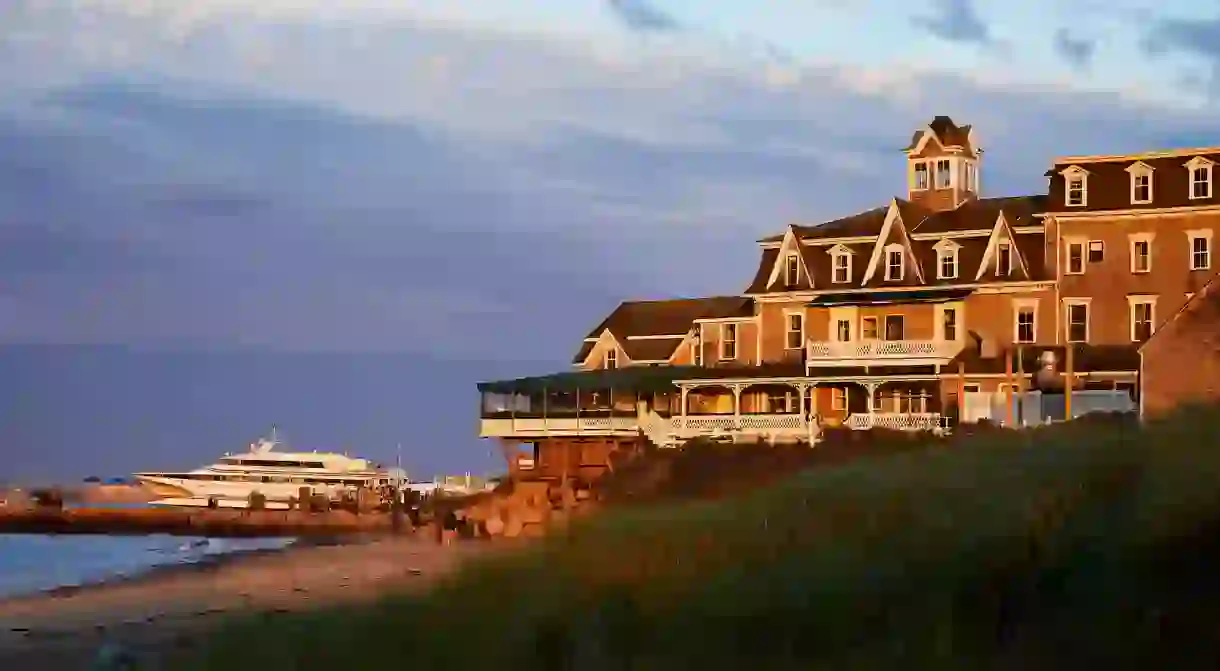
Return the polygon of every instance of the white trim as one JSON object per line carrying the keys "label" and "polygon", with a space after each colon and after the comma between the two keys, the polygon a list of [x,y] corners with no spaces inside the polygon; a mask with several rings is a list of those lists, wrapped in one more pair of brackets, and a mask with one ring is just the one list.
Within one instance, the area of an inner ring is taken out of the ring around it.
{"label": "white trim", "polygon": [[[891,281],[901,281],[905,280],[906,260],[905,247],[900,243],[890,243],[884,247],[884,257],[885,269],[884,280],[888,282]],[[899,260],[896,269],[891,262],[891,259],[895,254]]]}
{"label": "white trim", "polygon": [[694,323],[699,324],[712,324],[735,323],[745,323],[754,321],[757,316],[740,316],[738,317],[706,318],[699,318],[694,320]]}
{"label": "white trim", "polygon": [[1156,311],[1157,295],[1128,295],[1127,300],[1129,307],[1128,311],[1129,335],[1131,342],[1147,342],[1136,340],[1136,334],[1135,309],[1137,305],[1149,305],[1149,339],[1155,332],[1157,323],[1156,318]]}
{"label": "white trim", "polygon": [[[827,251],[831,258],[831,284],[851,284],[853,275],[853,257],[855,252],[845,245],[838,244]],[[846,278],[840,281],[837,276],[837,266],[839,259],[846,259]]]}
{"label": "white trim", "polygon": [[[909,230],[909,237],[913,240],[938,240],[944,238],[971,238],[986,237],[990,235],[992,229],[972,229],[944,232],[929,232],[919,233],[917,227]],[[804,246],[816,247],[855,244],[871,244],[876,242],[876,236],[861,236],[829,237],[821,238],[810,236],[801,238],[800,242]],[[1011,228],[1016,234],[1044,233],[1046,228],[1042,225],[1028,225]],[[782,241],[769,240],[757,242],[761,249],[777,249],[782,245]],[[1040,213],[1032,215],[1038,219],[1046,215]]]}
{"label": "white trim", "polygon": [[[1153,200],[1153,178],[1154,168],[1148,164],[1142,161],[1138,161],[1128,166],[1125,170],[1129,173],[1130,181],[1130,200],[1131,204],[1150,204]],[[1147,194],[1145,198],[1139,198],[1137,193],[1139,184],[1138,183],[1140,178],[1147,178]]]}
{"label": "white trim", "polygon": [[[1196,229],[1185,231],[1187,237],[1188,249],[1188,266],[1191,271],[1204,270],[1210,270],[1212,265],[1213,247],[1213,229]],[[1205,240],[1206,244],[1205,254],[1207,262],[1206,265],[1196,266],[1195,261],[1195,253],[1194,249],[1195,241],[1200,239]]]}
{"label": "white trim", "polygon": [[812,275],[804,261],[804,257],[800,252],[799,240],[793,227],[789,226],[785,234],[766,285],[768,289],[772,288],[780,278],[781,273],[785,272],[788,255],[795,253],[800,259],[800,267],[804,269],[806,277],[810,278],[810,284],[812,288]]}
{"label": "white trim", "polygon": [[[585,368],[591,368],[595,354],[601,354],[601,358],[604,366],[604,347],[609,346],[617,349],[617,367],[623,367],[632,363],[632,361],[615,335],[608,328],[603,330],[590,350],[580,365]],[[599,351],[599,346],[603,349]]]}
{"label": "white trim", "polygon": [[[954,188],[956,183],[954,166],[955,162],[954,157],[944,156],[932,158],[934,168],[932,185],[934,190],[949,190]],[[941,174],[946,174],[947,178],[946,182],[942,187],[940,179]],[[945,170],[941,169],[941,163],[945,163]]]}
{"label": "white trim", "polygon": [[1179,207],[1130,210],[1063,211],[1051,213],[1041,213],[1033,216],[1041,218],[1050,217],[1061,220],[1108,218],[1160,218],[1178,216],[1188,216],[1197,214],[1220,213],[1220,205],[1204,205],[1200,206],[1183,206]]}
{"label": "white trim", "polygon": [[864,287],[829,289],[813,291],[766,294],[752,294],[746,295],[760,303],[789,303],[795,300],[813,300],[821,296],[831,294],[864,294],[882,291],[886,293],[908,291],[912,292],[933,290],[972,289],[980,293],[1010,293],[1054,289],[1058,284],[1053,280],[1016,280],[1004,282],[980,282],[927,286]]}
{"label": "white trim", "polygon": [[[718,341],[718,361],[735,361],[739,360],[740,350],[740,337],[741,333],[737,323],[724,323],[720,325],[720,331]],[[730,341],[733,346],[733,357],[726,356],[726,346]],[[731,341],[726,338],[726,334],[730,329],[728,328],[732,326],[733,338]]]}
{"label": "white trim", "polygon": [[[1007,221],[1006,214],[1002,210],[998,215],[986,248],[975,277],[975,282],[980,281],[990,268],[993,278],[1011,277],[1019,267],[1025,277],[1029,277],[1028,270],[1015,244],[1012,230]],[[1008,274],[1002,276],[997,273],[998,250],[999,244],[1007,243],[1010,253],[1010,266]]]}
{"label": "white trim", "polygon": [[[931,159],[921,158],[909,161],[909,192],[914,193],[931,190],[932,186],[932,174]],[[919,185],[918,176],[921,168],[927,182],[921,188]]]}
{"label": "white trim", "polygon": [[876,271],[879,262],[882,256],[884,241],[888,239],[891,230],[896,220],[900,220],[900,215],[897,205],[896,200],[892,200],[888,210],[881,229],[875,240],[869,263],[861,282],[861,285],[867,284],[872,278]]}
{"label": "white trim", "polygon": [[[1089,239],[1082,237],[1071,237],[1063,236],[1063,275],[1084,275],[1086,271],[1088,261],[1087,258]],[[1071,265],[1071,251],[1072,247],[1079,247],[1080,251],[1080,266],[1079,270],[1072,270]]]}
{"label": "white trim", "polygon": [[[807,317],[806,312],[803,308],[790,308],[783,311],[784,323],[784,347],[785,351],[801,350],[805,345]],[[792,347],[789,342],[789,337],[792,333],[791,326],[791,319],[794,315],[800,317],[800,327],[798,343],[796,347]]]}
{"label": "white trim", "polygon": [[[946,237],[942,239],[932,247],[936,253],[936,277],[938,280],[949,279],[957,279],[960,274],[960,256],[959,252],[961,245]],[[952,258],[953,271],[952,275],[943,273],[944,260]]]}
{"label": "white trim", "polygon": [[1159,158],[1168,158],[1201,154],[1215,154],[1220,153],[1220,147],[1198,147],[1194,148],[1173,149],[1135,154],[1113,155],[1085,155],[1057,157],[1054,161],[1055,165],[1070,163],[1118,161],[1121,160],[1145,160]]}
{"label": "white trim", "polygon": [[[602,367],[607,370],[619,368],[618,352],[617,348],[610,348],[603,351],[602,360]],[[613,366],[610,364],[613,360]]]}
{"label": "white trim", "polygon": [[929,124],[920,131],[922,135],[914,147],[907,152],[909,156],[916,156],[922,153],[930,139],[935,141],[937,146],[943,149],[947,149],[940,141]]}
{"label": "white trim", "polygon": [[[1128,233],[1129,247],[1129,268],[1131,273],[1136,274],[1146,274],[1151,272],[1152,268],[1152,244],[1155,237],[1155,233],[1149,232]],[[1137,260],[1136,247],[1138,243],[1145,243],[1147,247],[1147,266],[1142,269],[1137,268]]]}
{"label": "white trim", "polygon": [[682,334],[648,335],[642,335],[628,336],[624,339],[631,341],[632,340],[661,340],[679,338],[685,338],[689,336],[689,332]]}
{"label": "white trim", "polygon": [[[1191,200],[1208,199],[1214,196],[1214,162],[1202,156],[1196,156],[1183,165],[1188,171],[1188,198]],[[1207,191],[1206,195],[1196,196],[1194,174],[1196,169],[1200,169],[1206,171],[1206,177]]]}
{"label": "white trim", "polygon": [[[1088,196],[1087,197],[1088,188],[1087,184],[1088,172],[1079,166],[1073,165],[1063,170],[1059,173],[1064,179],[1064,203],[1065,207],[1083,207],[1087,206]],[[1079,179],[1081,187],[1080,202],[1072,202],[1071,193],[1071,188],[1072,182],[1077,178]]]}
{"label": "white trim", "polygon": [[[1013,324],[1013,344],[1034,344],[1038,342],[1038,311],[1039,299],[1028,297],[1012,298]],[[1032,332],[1032,339],[1027,341],[1020,340],[1020,315],[1024,309],[1031,311],[1033,315]]]}
{"label": "white trim", "polygon": [[[1064,341],[1067,343],[1088,343],[1091,337],[1091,320],[1092,314],[1090,297],[1065,297],[1063,300],[1064,328]],[[1080,305],[1085,307],[1085,336],[1084,340],[1071,340],[1070,335],[1071,330],[1070,307]]]}

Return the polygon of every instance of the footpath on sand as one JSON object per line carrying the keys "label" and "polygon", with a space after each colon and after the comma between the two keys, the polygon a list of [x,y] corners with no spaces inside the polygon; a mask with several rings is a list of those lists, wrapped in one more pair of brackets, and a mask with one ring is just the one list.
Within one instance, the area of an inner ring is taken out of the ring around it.
{"label": "footpath on sand", "polygon": [[211,566],[184,566],[155,572],[143,578],[91,586],[67,593],[46,593],[0,601],[0,668],[25,668],[88,669],[104,644],[118,645],[138,656],[141,669],[164,668],[166,658],[187,653],[204,643],[211,629],[226,617],[260,612],[281,613],[375,598],[390,591],[404,592],[425,589],[455,570],[465,558],[518,544],[464,542],[442,545],[414,536],[380,539],[361,544],[290,548],[282,551],[234,558]]}

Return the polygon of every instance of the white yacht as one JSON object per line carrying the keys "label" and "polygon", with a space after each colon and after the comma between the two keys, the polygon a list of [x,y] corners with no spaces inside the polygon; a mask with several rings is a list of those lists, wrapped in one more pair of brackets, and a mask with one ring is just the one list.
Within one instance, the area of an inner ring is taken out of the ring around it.
{"label": "white yacht", "polygon": [[287,509],[291,499],[298,497],[301,487],[309,487],[313,493],[335,498],[339,493],[360,487],[375,488],[391,484],[390,474],[379,465],[366,460],[336,453],[279,451],[280,444],[273,426],[270,436],[252,443],[246,453],[226,455],[214,464],[187,472],[147,472],[134,474],[137,480],[159,498],[153,505],[236,508],[246,508],[251,492],[263,494],[268,509]]}

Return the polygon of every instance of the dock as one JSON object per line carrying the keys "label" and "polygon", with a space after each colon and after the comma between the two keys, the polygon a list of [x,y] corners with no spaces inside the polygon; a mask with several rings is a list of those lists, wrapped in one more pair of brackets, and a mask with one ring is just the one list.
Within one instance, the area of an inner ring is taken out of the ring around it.
{"label": "dock", "polygon": [[156,508],[74,508],[34,507],[10,508],[0,507],[0,534],[78,534],[123,535],[163,534],[180,536],[245,537],[330,536],[390,532],[395,528],[391,514],[371,512],[358,514],[339,510],[324,512],[249,510]]}

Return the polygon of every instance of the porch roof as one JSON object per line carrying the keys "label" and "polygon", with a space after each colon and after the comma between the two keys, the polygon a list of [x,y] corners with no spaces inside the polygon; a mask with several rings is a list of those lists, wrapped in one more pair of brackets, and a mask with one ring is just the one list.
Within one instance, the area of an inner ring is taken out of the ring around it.
{"label": "porch roof", "polygon": [[633,391],[656,392],[673,390],[675,380],[697,374],[691,372],[705,370],[692,366],[631,366],[621,368],[586,371],[571,371],[547,375],[478,383],[479,392],[503,393],[508,394],[519,393],[523,394],[550,391],[571,392],[581,390],[619,389]]}
{"label": "porch roof", "polygon": [[809,305],[815,307],[864,305],[876,305],[900,303],[932,303],[959,300],[973,293],[973,289],[928,289],[911,291],[890,291],[848,292],[824,294],[811,299]]}

